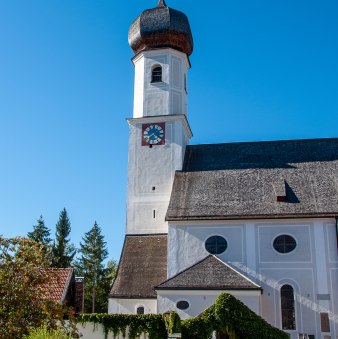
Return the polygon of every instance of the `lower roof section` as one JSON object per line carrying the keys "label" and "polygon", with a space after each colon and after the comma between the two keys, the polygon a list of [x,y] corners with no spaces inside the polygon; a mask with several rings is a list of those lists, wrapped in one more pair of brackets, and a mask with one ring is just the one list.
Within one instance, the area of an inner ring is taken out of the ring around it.
{"label": "lower roof section", "polygon": [[109,297],[114,298],[143,299],[149,299],[156,298],[156,293],[154,287],[167,279],[167,235],[161,234],[152,234],[150,235],[126,235],[118,269],[116,278],[111,289]]}
{"label": "lower roof section", "polygon": [[159,291],[166,290],[261,290],[261,287],[249,279],[226,263],[222,261],[217,257],[213,255],[208,255],[207,257],[162,283],[155,288]]}

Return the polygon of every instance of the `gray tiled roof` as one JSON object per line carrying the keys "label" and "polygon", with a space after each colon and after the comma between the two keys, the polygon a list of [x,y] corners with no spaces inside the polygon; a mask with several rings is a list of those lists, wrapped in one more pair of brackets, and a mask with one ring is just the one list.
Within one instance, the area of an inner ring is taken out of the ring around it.
{"label": "gray tiled roof", "polygon": [[272,218],[317,216],[338,216],[338,138],[334,139],[319,139],[218,144],[187,146],[184,165],[182,172],[176,172],[169,206],[166,219],[170,221],[179,220],[256,218]]}
{"label": "gray tiled roof", "polygon": [[155,286],[166,279],[167,275],[167,235],[127,235],[124,244],[116,278],[113,285],[110,293],[110,297],[115,298],[126,298],[130,299],[145,298],[156,298]]}
{"label": "gray tiled roof", "polygon": [[156,287],[156,290],[168,290],[175,289],[184,290],[188,289],[193,290],[236,290],[240,289],[251,290],[259,290],[261,288],[243,275],[213,255],[209,255],[204,259],[195,264],[189,268],[179,273]]}

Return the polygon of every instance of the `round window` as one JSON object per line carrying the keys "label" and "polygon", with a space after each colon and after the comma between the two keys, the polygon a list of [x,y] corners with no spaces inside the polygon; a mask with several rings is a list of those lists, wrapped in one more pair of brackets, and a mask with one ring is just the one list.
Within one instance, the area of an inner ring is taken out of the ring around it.
{"label": "round window", "polygon": [[177,308],[181,310],[185,310],[189,308],[190,305],[189,304],[187,301],[181,300],[183,301],[178,301],[176,305]]}
{"label": "round window", "polygon": [[296,241],[292,236],[288,235],[280,235],[275,238],[273,242],[273,246],[276,251],[280,253],[289,253],[293,251],[295,249],[297,245]]}
{"label": "round window", "polygon": [[220,254],[224,252],[227,248],[228,245],[226,239],[220,236],[214,236],[210,237],[206,240],[205,247],[208,252],[212,254]]}

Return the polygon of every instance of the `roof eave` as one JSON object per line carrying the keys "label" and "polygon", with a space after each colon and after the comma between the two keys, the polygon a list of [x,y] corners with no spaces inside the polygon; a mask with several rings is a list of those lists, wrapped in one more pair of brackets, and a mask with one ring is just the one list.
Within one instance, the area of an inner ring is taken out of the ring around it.
{"label": "roof eave", "polygon": [[338,217],[338,212],[330,212],[328,213],[320,213],[286,214],[270,214],[248,215],[210,215],[188,216],[170,216],[166,215],[165,221],[183,221],[216,220],[234,220],[257,219],[291,219],[298,218],[296,219],[305,218],[333,218]]}
{"label": "roof eave", "polygon": [[157,298],[157,296],[143,296],[127,295],[119,295],[109,294],[109,296],[108,297],[112,299],[152,299],[156,300]]}
{"label": "roof eave", "polygon": [[186,287],[155,287],[155,290],[180,290],[199,291],[201,290],[206,291],[213,291],[217,290],[218,291],[220,290],[225,291],[229,290],[236,291],[244,291],[242,290],[249,291],[260,291],[264,290],[260,287],[244,288],[240,287],[234,288],[236,287],[215,287],[210,286],[206,287],[192,287],[194,288]]}

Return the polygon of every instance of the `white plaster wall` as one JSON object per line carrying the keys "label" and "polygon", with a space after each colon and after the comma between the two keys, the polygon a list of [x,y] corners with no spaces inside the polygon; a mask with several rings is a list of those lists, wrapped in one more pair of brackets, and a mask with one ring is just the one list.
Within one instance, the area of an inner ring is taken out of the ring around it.
{"label": "white plaster wall", "polygon": [[[264,291],[262,296],[261,311],[264,318],[274,326],[281,327],[280,296],[280,289],[283,284],[289,284],[294,287],[296,302],[296,313],[297,331],[291,333],[292,338],[298,338],[298,333],[315,334],[317,339],[322,337],[320,330],[320,312],[329,312],[331,321],[331,336],[337,336],[338,313],[338,256],[335,223],[333,219],[296,219],[292,220],[253,220],[212,222],[190,222],[169,224],[168,277],[172,276],[202,259],[208,254],[204,247],[205,240],[212,235],[220,235],[226,238],[228,242],[228,251],[218,256],[224,261],[228,262],[262,287]],[[286,254],[277,253],[272,246],[274,238],[281,234],[290,234],[297,240],[297,247],[292,253]]]}
{"label": "white plaster wall", "polygon": [[[186,54],[169,48],[150,51],[144,51],[137,55],[133,60],[135,67],[134,102],[134,110],[133,117],[137,118],[149,116],[187,114],[187,93],[184,87],[184,75],[187,75],[190,65]],[[156,83],[151,83],[151,73],[153,68],[158,65],[162,67],[162,82]]]}
{"label": "white plaster wall", "polygon": [[[184,154],[187,143],[189,139],[189,130],[187,126],[186,118],[182,115],[174,116],[130,119],[128,174],[127,201],[127,217],[126,230],[127,234],[136,234],[167,233],[168,229],[167,223],[165,217],[169,202],[175,170],[182,170]],[[155,145],[151,148],[148,146],[142,146],[142,123],[150,123],[161,122],[165,122],[165,145]]]}
{"label": "white plaster wall", "polygon": [[115,299],[109,298],[108,305],[108,314],[137,314],[137,312],[136,311],[138,307],[144,307],[145,314],[157,314],[157,300],[155,299]]}
{"label": "white plaster wall", "polygon": [[[260,314],[260,291],[190,291],[157,291],[158,297],[158,313],[164,313],[170,311],[176,311],[183,320],[197,315],[204,311],[207,308],[214,304],[216,298],[223,292],[227,292],[233,295],[241,301],[257,314]],[[188,301],[190,306],[187,310],[181,310],[176,307],[177,302],[183,300]]]}
{"label": "white plaster wall", "polygon": [[227,223],[210,225],[202,223],[198,225],[169,225],[168,248],[168,279],[179,272],[191,266],[195,263],[205,258],[209,254],[206,250],[204,245],[207,238],[213,235],[220,235],[227,239],[228,245],[227,251],[218,257],[224,261],[245,263],[246,259],[245,256],[246,252],[244,240],[245,227],[245,223],[232,223]]}
{"label": "white plaster wall", "polygon": [[[81,324],[77,324],[77,328],[82,335],[81,338],[84,339],[104,339],[105,337],[103,326],[99,324],[95,325],[93,324],[95,323],[87,323],[83,325]],[[129,338],[128,333],[128,329],[125,337],[121,334],[115,337],[112,333],[108,333],[107,339],[127,339]],[[146,339],[150,336],[146,335],[142,335],[141,334],[140,339]]]}

